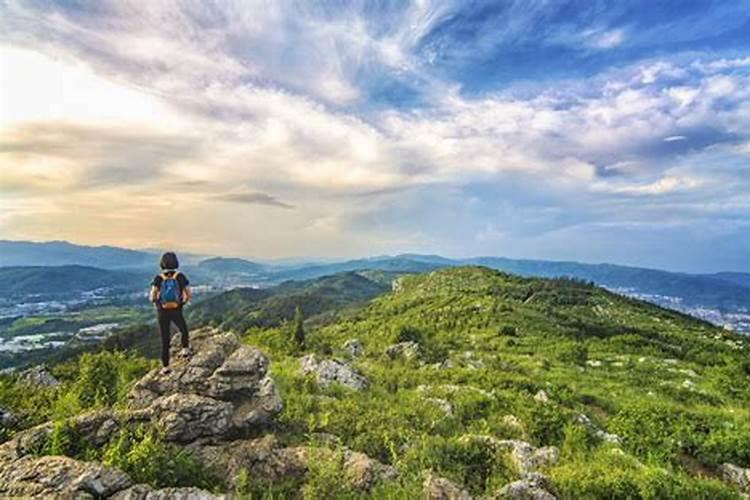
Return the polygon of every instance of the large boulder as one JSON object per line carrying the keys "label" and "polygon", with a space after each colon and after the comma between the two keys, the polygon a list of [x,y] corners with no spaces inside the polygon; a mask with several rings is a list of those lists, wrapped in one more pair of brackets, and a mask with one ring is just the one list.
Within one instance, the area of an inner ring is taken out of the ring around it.
{"label": "large boulder", "polygon": [[274,435],[268,435],[260,438],[213,443],[205,443],[197,442],[187,447],[191,453],[207,470],[227,478],[229,487],[237,486],[234,483],[242,470],[246,470],[249,476],[260,478],[269,482],[275,482],[287,479],[301,478],[306,473],[307,467],[306,449],[302,447],[281,447]]}
{"label": "large boulder", "polygon": [[365,390],[368,385],[368,380],[353,368],[337,360],[327,359],[322,359],[313,353],[300,359],[300,365],[302,374],[314,374],[318,384],[324,387],[328,386],[334,382],[357,391]]}
{"label": "large boulder", "polygon": [[0,497],[55,498],[96,498],[107,497],[130,486],[133,481],[122,471],[95,463],[86,463],[62,456],[26,456],[14,461],[11,465],[0,468]]}
{"label": "large boulder", "polygon": [[224,437],[233,433],[242,433],[269,422],[282,408],[282,402],[273,382],[267,375],[268,360],[258,349],[241,344],[237,336],[232,333],[223,333],[209,328],[192,333],[191,341],[195,355],[188,360],[181,360],[177,357],[170,373],[164,374],[158,369],[151,371],[132,388],[128,400],[128,410],[149,410],[159,422],[166,426],[167,439],[183,442],[188,442],[201,437]]}

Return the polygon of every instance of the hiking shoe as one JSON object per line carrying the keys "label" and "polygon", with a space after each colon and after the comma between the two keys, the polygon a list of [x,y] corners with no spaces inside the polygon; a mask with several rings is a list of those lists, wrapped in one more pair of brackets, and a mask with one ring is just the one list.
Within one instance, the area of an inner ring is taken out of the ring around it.
{"label": "hiking shoe", "polygon": [[168,367],[164,367],[159,371],[160,375],[167,375],[171,373],[171,369]]}

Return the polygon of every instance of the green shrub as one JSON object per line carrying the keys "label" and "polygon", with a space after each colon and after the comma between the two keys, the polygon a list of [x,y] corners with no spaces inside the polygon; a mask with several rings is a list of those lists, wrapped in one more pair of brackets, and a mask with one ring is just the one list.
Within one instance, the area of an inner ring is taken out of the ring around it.
{"label": "green shrub", "polygon": [[566,421],[561,408],[557,405],[550,402],[542,404],[534,402],[528,410],[526,430],[531,440],[538,446],[558,445],[563,441],[565,429]]}
{"label": "green shrub", "polygon": [[158,488],[184,486],[195,486],[208,489],[214,489],[219,483],[218,479],[213,477],[205,472],[200,464],[194,460],[190,454],[182,448],[163,441],[156,431],[142,427],[135,430],[122,429],[116,437],[107,445],[102,454],[102,460],[104,464],[119,468],[126,472],[137,483],[146,483]]}
{"label": "green shrub", "polygon": [[514,337],[518,335],[518,332],[516,327],[511,325],[505,325],[500,328],[499,333],[502,336],[507,336]]}
{"label": "green shrub", "polygon": [[317,500],[323,498],[333,498],[337,499],[356,498],[356,494],[352,492],[343,478],[343,452],[339,450],[333,452],[327,449],[311,449],[306,480],[301,490],[303,499]]}

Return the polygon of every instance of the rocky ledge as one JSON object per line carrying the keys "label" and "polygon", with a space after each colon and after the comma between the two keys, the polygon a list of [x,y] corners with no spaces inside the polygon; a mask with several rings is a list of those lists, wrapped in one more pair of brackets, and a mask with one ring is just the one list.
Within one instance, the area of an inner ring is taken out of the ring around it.
{"label": "rocky ledge", "polygon": [[[268,359],[258,349],[242,344],[235,334],[212,329],[202,329],[191,333],[194,355],[188,359],[178,358],[179,345],[173,345],[175,363],[169,373],[154,369],[136,383],[128,395],[126,409],[93,412],[73,418],[67,423],[76,436],[96,447],[101,447],[117,436],[121,429],[133,429],[142,425],[152,425],[159,429],[166,440],[181,445],[208,470],[225,479],[227,489],[231,489],[241,470],[246,470],[251,476],[273,481],[299,477],[306,474],[310,461],[320,459],[319,453],[329,454],[340,453],[345,477],[353,487],[366,491],[375,481],[395,478],[395,470],[360,453],[345,449],[298,447],[281,447],[273,435],[262,436],[261,431],[282,408],[282,401],[268,373]],[[33,451],[40,449],[52,433],[53,423],[47,423],[21,432],[0,446],[0,498],[110,498],[122,500],[173,499],[207,500],[221,498],[196,488],[169,488],[156,490],[146,485],[136,484],[123,471],[94,462],[86,462],[63,456],[36,456]]]}

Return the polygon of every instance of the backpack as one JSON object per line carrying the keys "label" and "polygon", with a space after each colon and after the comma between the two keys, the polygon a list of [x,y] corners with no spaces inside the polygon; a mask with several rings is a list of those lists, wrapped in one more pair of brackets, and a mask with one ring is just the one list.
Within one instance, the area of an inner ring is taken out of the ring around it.
{"label": "backpack", "polygon": [[163,273],[159,291],[159,303],[162,309],[175,309],[179,308],[182,302],[182,294],[179,283],[177,279],[179,272],[175,272],[171,277],[167,273]]}

